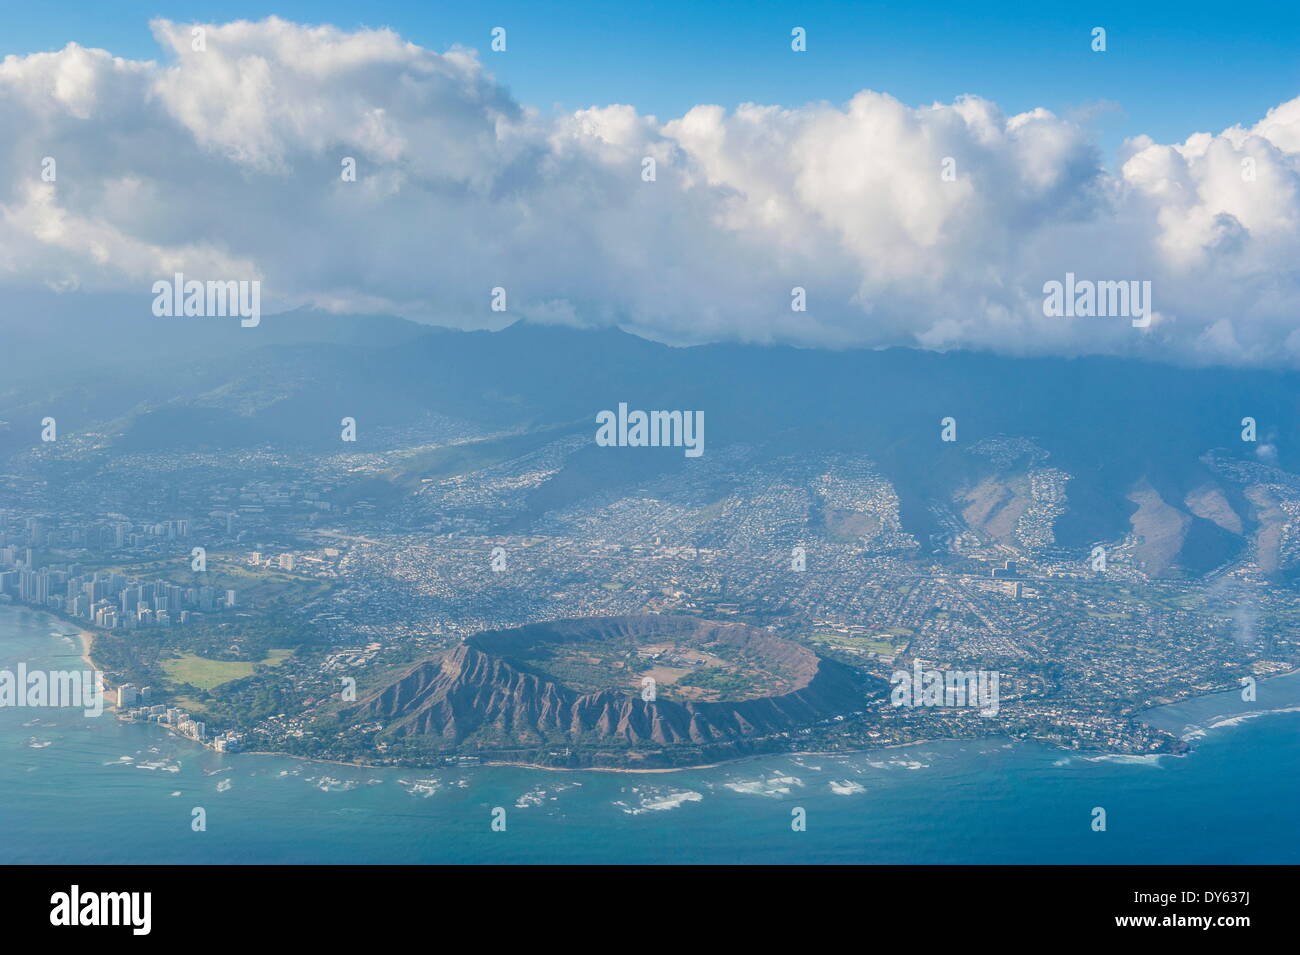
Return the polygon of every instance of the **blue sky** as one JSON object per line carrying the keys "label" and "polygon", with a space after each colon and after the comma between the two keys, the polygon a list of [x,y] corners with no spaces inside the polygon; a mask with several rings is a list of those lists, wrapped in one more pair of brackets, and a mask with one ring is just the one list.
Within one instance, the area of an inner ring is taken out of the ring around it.
{"label": "blue sky", "polygon": [[[520,101],[545,109],[628,103],[666,119],[702,102],[732,107],[745,101],[792,106],[823,99],[841,103],[861,88],[883,90],[914,106],[971,92],[993,100],[1010,113],[1042,105],[1062,115],[1088,115],[1109,162],[1122,138],[1143,132],[1162,142],[1179,142],[1195,131],[1217,132],[1234,123],[1254,123],[1267,109],[1300,93],[1300,7],[1294,4],[1091,3],[1066,5],[998,2],[974,4],[691,3],[495,2],[472,4],[370,2],[185,2],[119,0],[111,4],[73,0],[56,6],[6,2],[0,15],[0,51],[6,54],[58,49],[71,40],[139,60],[160,56],[146,24],[155,15],[183,22],[262,18],[272,13],[301,22],[329,22],[341,27],[390,26],[415,43],[440,51],[455,43],[482,50],[485,63]],[[500,24],[510,32],[507,54],[487,52],[489,29]],[[796,25],[808,29],[809,52],[798,56],[789,51],[789,30]],[[1108,29],[1108,52],[1092,54],[1088,36],[1095,25]]]}

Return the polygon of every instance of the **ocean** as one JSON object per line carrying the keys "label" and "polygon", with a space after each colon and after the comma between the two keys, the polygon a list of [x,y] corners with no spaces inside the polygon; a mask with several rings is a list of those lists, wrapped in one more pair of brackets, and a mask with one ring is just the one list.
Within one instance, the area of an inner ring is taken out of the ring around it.
{"label": "ocean", "polygon": [[[1258,703],[1244,704],[1236,691],[1153,710],[1152,721],[1195,739],[1187,757],[1096,757],[1002,739],[928,743],[855,755],[762,757],[710,769],[658,774],[564,772],[494,767],[463,769],[373,769],[269,756],[214,753],[155,726],[119,722],[111,713],[88,719],[79,709],[0,709],[0,863],[343,863],[724,863],[1005,863],[1058,864],[1297,863],[1300,857],[1300,674],[1260,682]],[[80,645],[72,627],[46,614],[0,605],[0,668],[81,669]],[[1106,811],[1106,831],[1091,828],[1095,806]],[[204,810],[206,831],[192,831],[195,808]],[[491,827],[497,808],[504,809],[505,831]],[[803,832],[791,827],[799,809],[807,823]]]}

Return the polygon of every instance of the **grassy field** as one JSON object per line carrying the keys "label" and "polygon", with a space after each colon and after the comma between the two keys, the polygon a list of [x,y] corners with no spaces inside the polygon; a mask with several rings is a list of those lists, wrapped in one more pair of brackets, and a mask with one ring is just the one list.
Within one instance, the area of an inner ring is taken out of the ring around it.
{"label": "grassy field", "polygon": [[[815,631],[809,634],[809,638],[818,643],[862,650],[882,655],[891,656],[896,653],[896,645],[891,640],[860,636],[852,636],[822,631]],[[905,645],[906,640],[897,640],[898,646]]]}
{"label": "grassy field", "polygon": [[[206,659],[190,652],[179,657],[161,662],[162,667],[174,682],[190,684],[201,689],[209,690],[228,682],[252,675],[256,664],[248,661],[223,661]],[[260,665],[277,666],[292,654],[292,650],[272,649],[264,660],[259,661]]]}
{"label": "grassy field", "polygon": [[[603,639],[534,644],[511,654],[513,660],[533,672],[584,694],[615,687],[627,691],[639,689],[644,675],[654,678],[663,699],[706,701],[747,699],[785,692],[791,680],[781,665],[766,659],[754,651],[722,643],[710,643],[706,651],[686,640],[678,641],[670,637],[656,637],[653,644],[644,638],[619,636]],[[658,654],[654,659],[641,653]]]}

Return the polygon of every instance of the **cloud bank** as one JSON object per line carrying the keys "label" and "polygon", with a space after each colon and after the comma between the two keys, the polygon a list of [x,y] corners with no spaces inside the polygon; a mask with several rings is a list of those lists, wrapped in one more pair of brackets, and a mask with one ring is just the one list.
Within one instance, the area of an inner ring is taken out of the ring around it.
{"label": "cloud bank", "polygon": [[[547,117],[512,98],[470,50],[430,51],[385,30],[343,31],[272,20],[204,26],[204,49],[195,49],[192,25],[154,21],[162,61],[134,62],[72,44],[57,52],[7,57],[0,66],[0,158],[12,174],[0,182],[0,287],[138,292],[147,311],[152,283],[177,271],[199,279],[260,279],[267,304],[398,314],[447,324],[494,325],[513,318],[622,327],[671,342],[735,340],[824,345],[903,345],[981,348],[1016,354],[1110,353],[1191,362],[1300,365],[1300,98],[1280,105],[1253,125],[1194,135],[1179,145],[1130,140],[1111,175],[1082,127],[1042,109],[1009,117],[980,97],[913,109],[882,92],[862,91],[843,105],[698,107],[667,121],[618,105]],[[1151,280],[1155,315],[1146,329],[1121,318],[1054,318],[1043,315],[1043,286],[1072,272],[1082,280]],[[490,312],[491,289],[506,288],[508,313]],[[791,289],[806,289],[807,311],[791,311]],[[339,175],[346,156],[356,160],[356,182]],[[642,178],[647,156],[655,161],[654,181]]]}

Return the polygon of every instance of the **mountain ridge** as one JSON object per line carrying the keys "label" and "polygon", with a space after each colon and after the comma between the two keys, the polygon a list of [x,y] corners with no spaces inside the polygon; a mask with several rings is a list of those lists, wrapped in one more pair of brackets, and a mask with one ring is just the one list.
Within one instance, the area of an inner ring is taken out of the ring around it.
{"label": "mountain ridge", "polygon": [[[599,740],[629,746],[715,745],[791,730],[863,707],[862,683],[849,667],[821,657],[804,647],[739,624],[715,624],[692,617],[631,616],[557,621],[473,636],[440,658],[423,660],[343,711],[349,719],[384,722],[384,736],[429,738],[452,748],[473,740],[477,749]],[[794,664],[797,680],[785,693],[749,699],[707,702],[649,699],[611,687],[584,693],[521,667],[509,654],[537,642],[611,633],[649,639],[671,633],[694,640],[742,642]]]}

